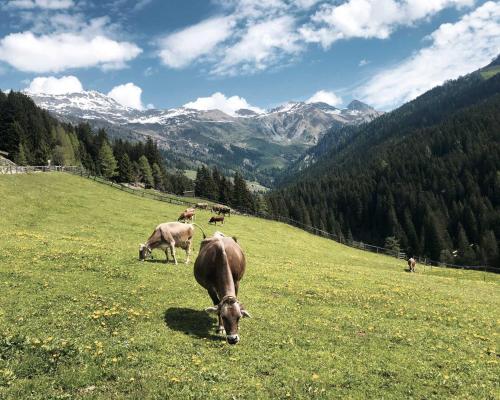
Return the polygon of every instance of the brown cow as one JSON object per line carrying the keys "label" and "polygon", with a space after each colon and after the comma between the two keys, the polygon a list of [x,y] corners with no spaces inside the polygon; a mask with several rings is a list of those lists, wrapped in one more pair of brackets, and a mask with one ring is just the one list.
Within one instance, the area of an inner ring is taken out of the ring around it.
{"label": "brown cow", "polygon": [[218,221],[219,223],[220,221],[221,225],[224,225],[224,216],[212,216],[209,221],[208,224],[214,223],[216,226]]}
{"label": "brown cow", "polygon": [[192,222],[195,216],[195,212],[193,211],[185,211],[183,212],[182,212],[178,219],[178,221],[182,221],[184,222],[188,221]]}
{"label": "brown cow", "polygon": [[408,259],[409,272],[415,272],[416,261],[413,257]]}
{"label": "brown cow", "polygon": [[212,207],[212,212],[219,214],[217,215],[221,215],[221,214],[225,216],[226,214],[230,216],[231,214],[231,209],[225,205],[217,204],[213,206]]}
{"label": "brown cow", "polygon": [[194,266],[194,273],[196,281],[207,290],[214,306],[206,309],[207,312],[218,313],[218,333],[222,334],[226,333],[226,338],[229,344],[235,344],[239,342],[238,325],[241,317],[251,317],[244,307],[237,299],[239,283],[244,274],[246,265],[245,257],[241,248],[234,238],[227,237],[220,232],[215,232],[213,236],[202,241],[200,246],[200,250]]}
{"label": "brown cow", "polygon": [[195,206],[195,208],[207,210],[205,209],[208,209],[208,204],[206,203],[197,203]]}
{"label": "brown cow", "polygon": [[[189,263],[189,257],[191,252],[192,240],[194,233],[194,224],[187,224],[176,222],[170,222],[158,225],[145,244],[141,244],[139,250],[139,260],[143,261],[151,255],[153,249],[158,248],[164,250],[166,257],[166,263],[169,260],[168,249],[170,249],[174,262],[177,266],[177,259],[175,253],[175,248],[180,247],[186,251],[186,264]],[[205,235],[201,228],[204,239]]]}

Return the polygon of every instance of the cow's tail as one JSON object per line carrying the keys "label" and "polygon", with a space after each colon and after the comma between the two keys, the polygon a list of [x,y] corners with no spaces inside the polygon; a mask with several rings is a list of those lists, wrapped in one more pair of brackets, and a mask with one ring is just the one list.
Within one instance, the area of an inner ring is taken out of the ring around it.
{"label": "cow's tail", "polygon": [[192,223],[192,225],[197,226],[201,231],[203,235],[203,239],[207,238],[206,237],[206,235],[202,227],[199,225],[195,223]]}

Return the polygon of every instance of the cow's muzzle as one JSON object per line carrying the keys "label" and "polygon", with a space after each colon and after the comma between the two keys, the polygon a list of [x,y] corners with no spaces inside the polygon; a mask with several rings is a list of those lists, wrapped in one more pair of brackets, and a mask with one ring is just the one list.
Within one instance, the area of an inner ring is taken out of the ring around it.
{"label": "cow's muzzle", "polygon": [[236,344],[238,343],[240,339],[238,334],[234,335],[227,335],[227,342],[232,345]]}

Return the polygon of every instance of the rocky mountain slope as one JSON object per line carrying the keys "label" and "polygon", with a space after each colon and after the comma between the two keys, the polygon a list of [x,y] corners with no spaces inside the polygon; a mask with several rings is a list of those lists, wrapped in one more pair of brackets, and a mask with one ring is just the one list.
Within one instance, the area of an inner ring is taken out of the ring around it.
{"label": "rocky mountain slope", "polygon": [[358,101],[354,101],[345,109],[339,109],[324,103],[315,103],[291,102],[260,114],[250,110],[238,110],[233,117],[219,110],[202,111],[186,108],[138,110],[123,106],[110,97],[95,91],[90,91],[63,95],[29,94],[38,105],[65,121],[75,123],[83,121],[89,122],[92,126],[106,128],[111,136],[137,140],[150,136],[157,140],[161,147],[172,152],[179,158],[194,167],[199,161],[218,165],[227,171],[242,167],[247,177],[253,177],[268,184],[274,170],[283,168],[299,157],[302,152],[319,141],[326,131],[349,125],[358,125],[372,120],[382,113]]}

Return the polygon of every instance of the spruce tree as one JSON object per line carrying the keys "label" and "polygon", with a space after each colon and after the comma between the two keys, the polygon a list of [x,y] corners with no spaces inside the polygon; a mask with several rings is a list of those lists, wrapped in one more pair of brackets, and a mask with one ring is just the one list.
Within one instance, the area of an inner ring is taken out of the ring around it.
{"label": "spruce tree", "polygon": [[14,159],[15,163],[21,166],[25,166],[28,164],[24,148],[24,145],[21,143],[20,142],[18,151]]}
{"label": "spruce tree", "polygon": [[129,157],[127,153],[124,152],[118,160],[118,178],[120,182],[129,183],[133,182],[134,176],[133,171],[132,164]]}
{"label": "spruce tree", "polygon": [[117,163],[110,146],[106,140],[104,140],[101,145],[99,152],[99,164],[101,175],[106,178],[110,179],[117,175]]}
{"label": "spruce tree", "polygon": [[163,174],[161,170],[161,169],[157,163],[154,163],[152,169],[153,179],[154,183],[154,187],[155,189],[163,191],[164,190],[163,179]]}
{"label": "spruce tree", "polygon": [[154,187],[154,180],[153,176],[152,171],[147,158],[144,155],[139,158],[139,162],[138,163],[141,176],[141,180],[145,185],[146,188],[150,188]]}

